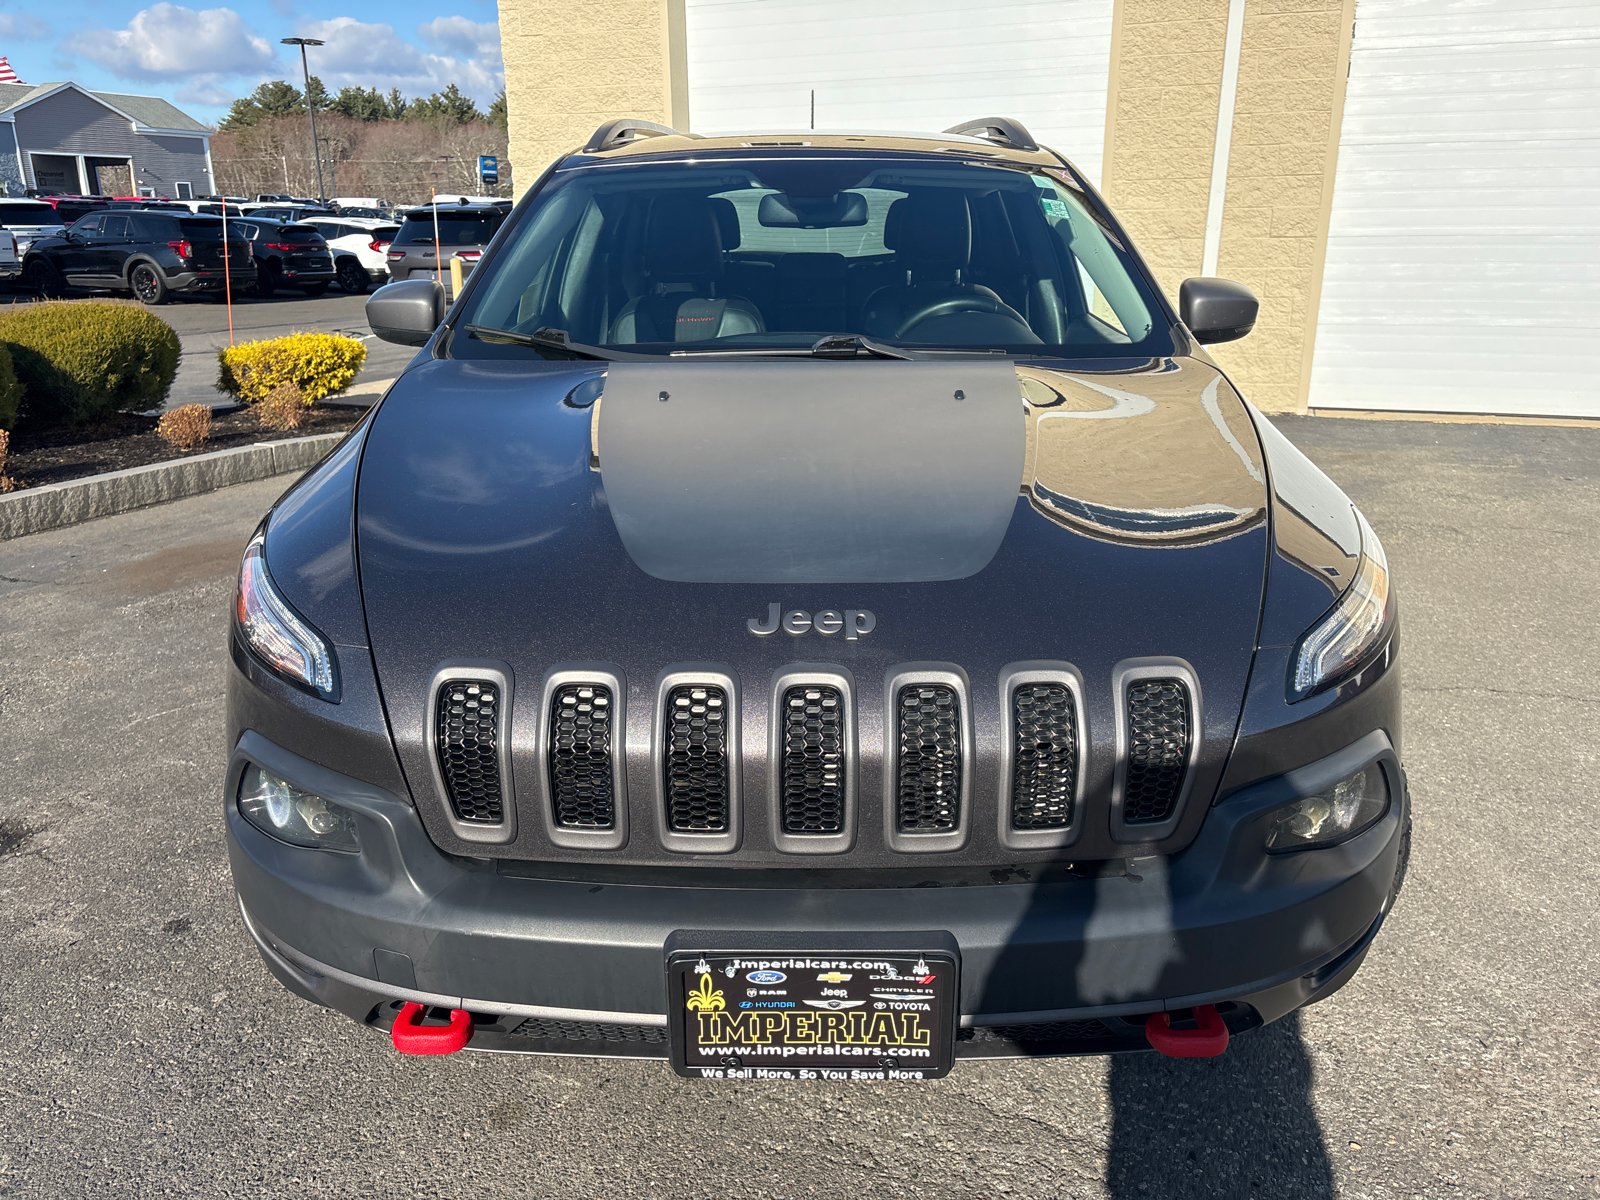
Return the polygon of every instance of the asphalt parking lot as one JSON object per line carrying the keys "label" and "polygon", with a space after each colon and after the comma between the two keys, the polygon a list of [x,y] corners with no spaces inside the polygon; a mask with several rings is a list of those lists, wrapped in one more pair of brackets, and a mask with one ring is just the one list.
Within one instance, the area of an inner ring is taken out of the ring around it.
{"label": "asphalt parking lot", "polygon": [[285,481],[268,481],[0,545],[0,1135],[0,1195],[719,1197],[1592,1197],[1600,1194],[1600,970],[1599,701],[1593,678],[1600,656],[1600,430],[1292,418],[1282,426],[1358,500],[1382,535],[1402,593],[1407,724],[1404,747],[1416,810],[1415,852],[1406,889],[1360,975],[1338,995],[1200,1062],[1142,1056],[970,1065],[938,1084],[767,1084],[711,1089],[650,1063],[465,1055],[444,1059],[401,1058],[382,1038],[288,996],[260,965],[233,904],[219,816],[225,611],[239,549]]}

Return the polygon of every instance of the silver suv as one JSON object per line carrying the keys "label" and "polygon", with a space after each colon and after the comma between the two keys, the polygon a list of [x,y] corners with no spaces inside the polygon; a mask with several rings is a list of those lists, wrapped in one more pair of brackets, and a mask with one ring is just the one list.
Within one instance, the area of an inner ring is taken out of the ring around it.
{"label": "silver suv", "polygon": [[450,259],[460,259],[463,279],[470,275],[484,250],[507,216],[509,209],[501,205],[470,203],[418,207],[408,211],[388,251],[389,281],[399,281],[415,278],[438,278],[448,289],[450,285]]}

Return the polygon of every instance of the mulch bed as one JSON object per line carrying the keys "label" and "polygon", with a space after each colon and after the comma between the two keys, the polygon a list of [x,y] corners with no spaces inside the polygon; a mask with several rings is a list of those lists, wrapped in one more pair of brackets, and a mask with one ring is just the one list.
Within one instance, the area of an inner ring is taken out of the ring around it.
{"label": "mulch bed", "polygon": [[[158,415],[119,414],[106,422],[65,429],[13,432],[3,471],[20,487],[37,487],[92,475],[188,457],[154,434]],[[292,431],[280,432],[264,428],[250,409],[214,412],[209,441],[195,454],[251,444],[347,430],[362,417],[364,409],[320,406],[308,409],[303,425]]]}

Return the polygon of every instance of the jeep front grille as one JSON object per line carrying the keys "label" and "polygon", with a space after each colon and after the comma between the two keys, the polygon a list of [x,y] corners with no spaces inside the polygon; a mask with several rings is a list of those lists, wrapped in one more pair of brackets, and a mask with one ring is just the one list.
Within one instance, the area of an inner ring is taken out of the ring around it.
{"label": "jeep front grille", "polygon": [[439,689],[436,706],[435,746],[440,771],[450,803],[458,820],[478,824],[500,824],[505,819],[498,749],[500,697],[498,686],[493,682],[463,679],[447,681]]}
{"label": "jeep front grille", "polygon": [[1191,701],[1188,685],[1180,679],[1138,679],[1126,687],[1128,754],[1123,802],[1123,821],[1128,824],[1158,823],[1170,817],[1182,791],[1191,747]]}
{"label": "jeep front grille", "polygon": [[1066,685],[1052,681],[1018,685],[1013,692],[1013,768],[1011,786],[1012,828],[1019,830],[1058,829],[1071,825],[1078,773],[1077,717],[1073,693]]}
{"label": "jeep front grille", "polygon": [[962,780],[960,703],[956,690],[950,685],[929,683],[904,686],[897,696],[897,825],[901,832],[938,832],[956,830],[959,819],[959,799]]}
{"label": "jeep front grille", "polygon": [[668,824],[672,832],[726,832],[729,826],[730,804],[728,745],[728,701],[722,687],[690,684],[671,687],[666,696],[663,767]]}
{"label": "jeep front grille", "polygon": [[548,771],[554,816],[557,826],[576,828],[611,828],[615,823],[613,764],[613,698],[609,686],[575,683],[555,687],[551,703]]}
{"label": "jeep front grille", "polygon": [[843,696],[839,688],[824,684],[806,684],[787,688],[782,701],[781,815],[783,832],[791,834],[835,834],[843,830],[845,781]]}

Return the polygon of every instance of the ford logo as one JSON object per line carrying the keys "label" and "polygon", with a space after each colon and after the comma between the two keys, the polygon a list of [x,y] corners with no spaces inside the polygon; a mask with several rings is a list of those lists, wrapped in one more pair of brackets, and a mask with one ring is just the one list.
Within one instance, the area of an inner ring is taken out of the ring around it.
{"label": "ford logo", "polygon": [[746,977],[749,982],[766,985],[782,983],[786,980],[786,975],[782,972],[771,970],[756,970],[748,973]]}

